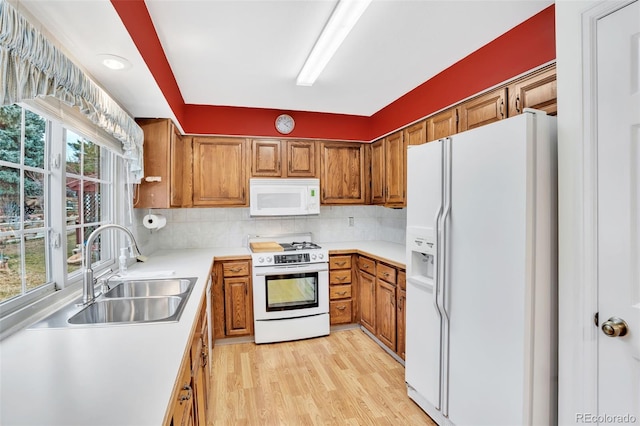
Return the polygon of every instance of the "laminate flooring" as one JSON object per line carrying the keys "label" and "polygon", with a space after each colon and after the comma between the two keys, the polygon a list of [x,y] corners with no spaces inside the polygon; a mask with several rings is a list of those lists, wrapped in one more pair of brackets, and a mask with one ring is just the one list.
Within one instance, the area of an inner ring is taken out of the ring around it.
{"label": "laminate flooring", "polygon": [[213,367],[209,418],[212,425],[417,425],[437,425],[407,396],[403,367],[358,328],[331,332],[329,336],[292,342],[258,345],[251,343],[216,345],[212,353]]}

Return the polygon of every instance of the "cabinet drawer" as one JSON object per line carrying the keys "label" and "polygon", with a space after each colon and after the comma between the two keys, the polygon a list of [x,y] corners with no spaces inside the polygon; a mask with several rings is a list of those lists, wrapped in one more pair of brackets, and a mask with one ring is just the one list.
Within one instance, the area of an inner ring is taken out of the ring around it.
{"label": "cabinet drawer", "polygon": [[391,284],[396,284],[396,269],[387,265],[379,263],[377,266],[377,272],[376,276],[381,279]]}
{"label": "cabinet drawer", "polygon": [[352,300],[348,300],[344,301],[330,301],[330,324],[340,324],[351,323],[352,313]]}
{"label": "cabinet drawer", "polygon": [[225,277],[248,276],[250,271],[249,261],[241,261],[237,262],[225,262],[223,265],[223,276]]}
{"label": "cabinet drawer", "polygon": [[329,263],[329,268],[332,269],[350,269],[351,267],[351,256],[349,255],[343,255],[345,256],[340,255],[342,256],[330,256]]}
{"label": "cabinet drawer", "polygon": [[329,287],[330,296],[330,300],[342,299],[346,299],[351,298],[351,285],[347,284],[348,285],[333,285]]}
{"label": "cabinet drawer", "polygon": [[333,270],[329,272],[329,284],[346,284],[351,283],[351,269],[345,270]]}
{"label": "cabinet drawer", "polygon": [[398,287],[402,290],[406,290],[406,271],[402,270],[397,271],[397,283]]}
{"label": "cabinet drawer", "polygon": [[358,264],[359,269],[360,269],[371,274],[375,274],[375,263],[376,262],[371,259],[363,257],[359,257]]}

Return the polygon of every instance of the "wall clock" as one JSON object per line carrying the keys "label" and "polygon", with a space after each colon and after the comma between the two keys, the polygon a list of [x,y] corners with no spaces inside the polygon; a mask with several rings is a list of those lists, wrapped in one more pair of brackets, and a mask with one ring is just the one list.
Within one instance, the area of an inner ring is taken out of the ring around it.
{"label": "wall clock", "polygon": [[286,114],[280,114],[276,119],[275,124],[277,131],[283,134],[288,134],[292,132],[295,126],[295,121],[290,115]]}

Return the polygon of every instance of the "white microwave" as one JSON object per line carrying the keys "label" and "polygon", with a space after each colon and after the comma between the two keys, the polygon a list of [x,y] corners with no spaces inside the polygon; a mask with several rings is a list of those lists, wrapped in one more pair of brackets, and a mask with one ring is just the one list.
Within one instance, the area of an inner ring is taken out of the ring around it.
{"label": "white microwave", "polygon": [[279,216],[302,215],[315,215],[320,213],[319,179],[284,179],[252,178],[250,181],[250,216]]}

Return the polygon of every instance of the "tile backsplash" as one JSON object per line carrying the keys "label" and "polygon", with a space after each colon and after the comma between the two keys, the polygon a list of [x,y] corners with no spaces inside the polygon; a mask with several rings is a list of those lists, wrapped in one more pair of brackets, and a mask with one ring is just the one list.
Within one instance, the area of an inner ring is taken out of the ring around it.
{"label": "tile backsplash", "polygon": [[315,242],[337,242],[371,240],[380,240],[398,243],[405,243],[406,209],[392,209],[379,206],[322,206],[320,214],[316,216],[260,217],[249,217],[249,208],[195,208],[173,209],[152,209],[151,213],[165,215],[168,224],[160,230],[150,231],[142,226],[142,219],[150,209],[135,209],[134,230],[139,243],[147,253],[151,253],[158,249],[174,249],[247,246],[247,235],[268,235],[297,232],[312,232]]}

